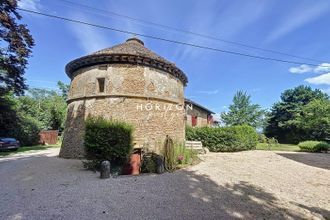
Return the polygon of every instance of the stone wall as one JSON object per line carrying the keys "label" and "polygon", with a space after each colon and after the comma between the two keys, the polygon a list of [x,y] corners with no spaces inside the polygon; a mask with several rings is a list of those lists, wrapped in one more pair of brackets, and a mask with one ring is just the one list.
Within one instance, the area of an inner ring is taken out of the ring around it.
{"label": "stone wall", "polygon": [[[163,71],[148,67],[125,64],[112,64],[111,66],[103,65],[84,68],[76,72],[71,84],[69,95],[69,100],[89,97],[98,96],[105,96],[109,95],[114,96],[129,96],[146,97],[164,99],[178,103],[182,103],[184,98],[182,82],[175,78],[170,74]],[[102,94],[98,92],[98,85],[97,78],[105,78],[105,90]]]}
{"label": "stone wall", "polygon": [[[84,121],[89,115],[94,116],[102,116],[109,119],[115,119],[128,122],[134,126],[134,147],[142,147],[147,148],[152,151],[160,152],[164,140],[167,135],[178,141],[183,141],[185,133],[183,83],[171,75],[165,72],[147,67],[132,65],[127,65],[118,64],[109,66],[95,66],[83,69],[78,72],[72,81],[68,100],[69,104],[65,131],[60,156],[67,158],[78,158],[84,156],[83,138],[84,132]],[[105,78],[105,90],[102,94],[98,92],[98,85],[97,78]]]}

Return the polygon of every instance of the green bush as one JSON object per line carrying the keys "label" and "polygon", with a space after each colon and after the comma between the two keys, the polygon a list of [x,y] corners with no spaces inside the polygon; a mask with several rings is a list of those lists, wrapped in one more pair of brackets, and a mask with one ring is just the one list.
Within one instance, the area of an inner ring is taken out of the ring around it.
{"label": "green bush", "polygon": [[188,127],[186,129],[186,140],[197,141],[201,141],[203,145],[213,152],[231,152],[238,151],[255,149],[258,142],[258,135],[254,128],[247,125],[241,125],[243,126],[219,127],[215,128],[209,127],[194,128]]}
{"label": "green bush", "polygon": [[41,123],[36,119],[28,115],[22,116],[24,115],[19,115],[19,118],[15,121],[13,125],[17,125],[14,127],[12,127],[8,129],[8,130],[4,132],[0,132],[0,136],[17,138],[16,139],[20,142],[21,146],[29,146],[38,145],[40,140],[39,133],[42,129]]}
{"label": "green bush", "polygon": [[258,134],[258,142],[261,143],[267,143],[268,140],[267,139],[266,135],[262,134]]}
{"label": "green bush", "polygon": [[184,165],[189,164],[189,165],[193,163],[194,159],[196,159],[197,153],[197,152],[191,149],[187,149],[184,144],[177,143],[174,148],[175,152],[174,153],[176,161],[177,164]]}
{"label": "green bush", "polygon": [[132,150],[132,137],[133,127],[126,123],[113,120],[107,120],[103,118],[99,117],[88,117],[85,124],[86,128],[84,140],[84,144],[86,149],[87,157],[88,160],[98,160],[96,161],[108,160],[114,165],[122,165],[127,161]]}
{"label": "green bush", "polygon": [[39,134],[42,129],[41,130],[41,125],[39,121],[34,118],[30,116],[24,116],[26,117],[21,117],[20,122],[20,127],[18,130],[18,135],[17,137],[20,141],[23,147],[24,146],[28,146],[37,145],[39,142],[40,138]]}
{"label": "green bush", "polygon": [[177,161],[175,155],[175,147],[174,142],[168,135],[165,140],[164,147],[164,151],[163,153],[165,161],[164,162],[165,168],[167,171],[171,171],[175,169],[176,169]]}
{"label": "green bush", "polygon": [[269,147],[277,147],[279,143],[278,142],[276,138],[272,137],[271,138],[267,138],[266,140],[266,144],[267,143]]}
{"label": "green bush", "polygon": [[154,153],[147,153],[143,155],[141,168],[141,172],[144,173],[156,173],[157,169],[157,157],[158,155]]}
{"label": "green bush", "polygon": [[301,150],[302,151],[311,152],[315,152],[328,151],[330,147],[330,144],[326,143],[327,142],[313,141],[303,141],[305,142],[300,142],[298,145]]}
{"label": "green bush", "polygon": [[168,171],[172,171],[180,168],[184,165],[190,165],[196,162],[197,156],[197,152],[193,151],[195,150],[187,149],[185,146],[182,142],[174,141],[169,137],[167,137],[165,141],[165,142],[162,154],[164,155],[165,163],[165,169]]}

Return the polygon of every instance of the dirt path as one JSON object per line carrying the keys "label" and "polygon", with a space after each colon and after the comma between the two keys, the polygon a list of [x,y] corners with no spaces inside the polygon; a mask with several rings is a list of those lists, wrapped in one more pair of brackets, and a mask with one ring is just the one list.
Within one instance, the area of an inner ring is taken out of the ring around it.
{"label": "dirt path", "polygon": [[50,152],[0,160],[0,213],[1,219],[315,219],[330,218],[330,203],[329,199],[330,191],[330,154],[312,154],[254,151],[234,153],[210,154],[203,156],[203,162],[193,167],[173,173],[168,173],[161,175],[149,175],[134,177],[121,177],[113,179],[100,180],[97,173],[82,170],[80,161],[61,159],[53,156],[58,153],[58,149],[50,149]]}

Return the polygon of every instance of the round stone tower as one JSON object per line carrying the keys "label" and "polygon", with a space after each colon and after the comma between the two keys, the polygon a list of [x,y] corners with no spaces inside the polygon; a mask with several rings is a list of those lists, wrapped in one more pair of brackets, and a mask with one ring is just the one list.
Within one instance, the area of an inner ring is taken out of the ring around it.
{"label": "round stone tower", "polygon": [[167,134],[176,141],[183,141],[185,134],[184,111],[184,87],[187,82],[187,78],[183,72],[172,63],[159,56],[145,47],[143,42],[136,38],[130,38],[126,42],[71,61],[66,67],[66,73],[71,79],[70,91],[68,97],[68,110],[62,146],[60,156],[66,158],[82,158],[85,154],[83,140],[85,127],[84,122],[88,116],[101,116],[108,119],[114,119],[127,122],[134,126],[134,148],[147,148],[152,151],[159,152]]}

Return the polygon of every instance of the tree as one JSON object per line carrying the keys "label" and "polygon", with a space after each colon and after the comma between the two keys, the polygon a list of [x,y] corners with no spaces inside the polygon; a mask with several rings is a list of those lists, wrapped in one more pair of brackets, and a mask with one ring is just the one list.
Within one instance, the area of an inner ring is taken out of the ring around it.
{"label": "tree", "polygon": [[67,105],[62,95],[58,95],[55,91],[35,88],[28,90],[28,91],[26,96],[22,96],[18,98],[19,104],[18,111],[31,116],[39,121],[42,125],[42,129],[63,130],[64,122],[66,114],[66,109]]}
{"label": "tree", "polygon": [[62,97],[66,100],[68,96],[70,85],[64,83],[60,81],[59,80],[57,84],[61,92]]}
{"label": "tree", "polygon": [[16,21],[21,19],[21,16],[16,12],[17,6],[17,0],[2,0],[0,3],[0,37],[1,41],[0,54],[0,97],[1,97],[10,91],[13,90],[16,95],[22,95],[27,87],[23,77],[26,66],[28,62],[27,60],[31,55],[31,50],[34,45],[34,41],[28,30],[26,25],[22,24],[18,24]]}
{"label": "tree", "polygon": [[314,140],[330,140],[330,100],[322,99],[316,99],[306,104],[308,105],[303,106],[302,110],[302,114],[298,116],[297,121],[298,126],[302,129],[304,129],[309,136],[308,138]]}
{"label": "tree", "polygon": [[10,92],[0,98],[4,101],[1,103],[0,126],[0,137],[12,137],[16,138],[20,141],[22,145],[34,145],[38,143],[39,139],[39,133],[41,129],[41,123],[36,119],[29,114],[25,114],[27,113],[19,110],[21,104],[17,97],[14,96],[13,92]]}
{"label": "tree", "polygon": [[264,114],[264,112],[258,104],[252,104],[250,99],[250,95],[247,95],[246,92],[240,91],[238,91],[235,95],[233,99],[233,103],[229,107],[229,111],[221,114],[221,119],[227,126],[240,125],[246,124],[256,128],[262,125],[263,118]]}
{"label": "tree", "polygon": [[44,129],[62,130],[64,129],[64,123],[66,116],[66,108],[67,106],[65,100],[62,95],[57,94],[56,92],[43,89],[38,89],[34,88],[27,91],[27,95],[17,97],[11,92],[3,96],[2,99],[3,100],[0,117],[0,136],[17,138],[21,143],[23,145],[33,145],[38,143],[39,139],[39,132]]}
{"label": "tree", "polygon": [[297,120],[303,113],[303,107],[312,101],[317,99],[320,100],[328,100],[329,96],[324,93],[320,90],[316,89],[314,91],[311,87],[302,85],[293,89],[289,89],[284,91],[281,95],[281,101],[274,104],[269,115],[266,128],[265,130],[265,134],[270,137],[275,137],[279,142],[286,143],[297,143],[300,141],[309,139],[310,137],[307,130],[302,127],[300,122]]}

